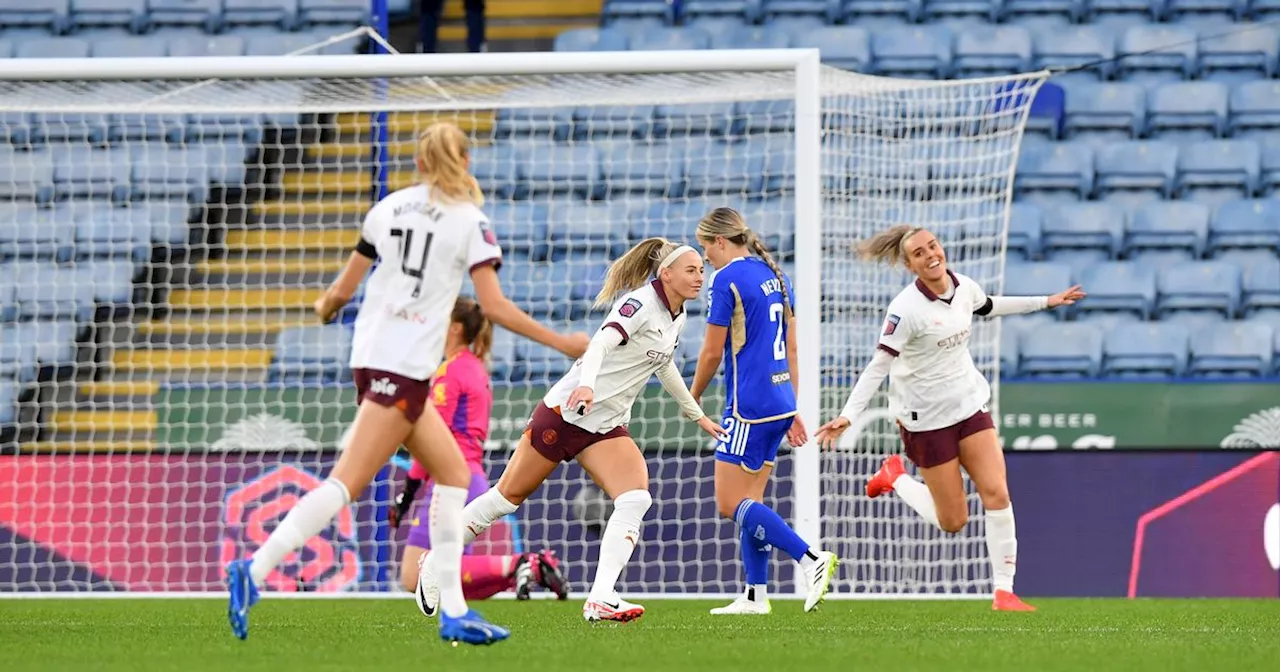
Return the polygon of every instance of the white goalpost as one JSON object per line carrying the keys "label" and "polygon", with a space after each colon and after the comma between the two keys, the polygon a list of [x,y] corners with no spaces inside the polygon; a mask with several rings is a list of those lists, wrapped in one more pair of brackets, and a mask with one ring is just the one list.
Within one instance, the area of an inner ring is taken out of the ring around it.
{"label": "white goalpost", "polygon": [[[226,561],[251,552],[302,493],[318,484],[336,460],[355,407],[347,360],[354,303],[334,325],[319,326],[309,307],[349,254],[365,211],[378,195],[413,183],[415,133],[438,119],[458,123],[473,139],[471,162],[505,256],[500,276],[511,299],[559,330],[594,330],[602,317],[589,308],[606,264],[636,241],[656,234],[691,243],[698,217],[723,204],[740,210],[778,257],[796,285],[801,381],[800,411],[811,432],[840,409],[855,377],[874,350],[885,307],[907,277],[854,259],[850,244],[898,222],[921,223],[940,235],[952,266],[1000,292],[1014,165],[1031,100],[1046,74],[940,82],[869,77],[821,66],[816,50],[128,59],[0,60],[0,596],[217,595]],[[872,412],[864,429],[834,452],[784,447],[767,500],[806,537],[843,557],[833,597],[966,597],[991,592],[979,507],[971,496],[973,523],[959,536],[938,534],[892,496],[868,501],[862,489],[884,455],[901,449],[890,420]],[[742,582],[734,524],[715,515],[712,450],[655,384],[643,394],[630,429],[648,459],[655,505],[619,588],[628,596],[709,597],[737,594]],[[385,511],[405,474],[399,455],[329,528],[267,580],[280,593],[391,595],[399,593],[399,557],[408,528],[390,529]],[[576,591],[587,588],[608,503],[576,465],[566,465],[514,516],[475,543],[476,554],[555,549]],[[487,467],[496,479],[540,395],[572,362],[499,330],[491,363],[495,398]],[[985,373],[998,377],[998,323],[976,325],[972,348]],[[697,301],[677,355],[691,376],[705,325],[705,301]],[[775,594],[800,593],[790,561],[773,561]],[[723,403],[718,380],[703,404],[715,416]]]}

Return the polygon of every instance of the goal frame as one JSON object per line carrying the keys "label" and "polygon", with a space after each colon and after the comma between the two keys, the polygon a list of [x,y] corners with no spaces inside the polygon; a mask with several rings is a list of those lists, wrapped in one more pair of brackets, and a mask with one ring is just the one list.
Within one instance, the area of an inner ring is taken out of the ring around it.
{"label": "goal frame", "polygon": [[[424,54],[315,56],[41,59],[0,59],[0,82],[171,81],[248,80],[326,78],[355,78],[369,80],[410,77],[621,74],[673,74],[707,72],[793,72],[794,81],[795,123],[795,288],[798,295],[817,297],[821,294],[822,226],[821,165],[821,63],[818,49],[757,49],[749,50],[691,50],[644,52],[591,52],[587,58],[582,53],[550,52],[455,54]],[[800,379],[798,401],[799,415],[817,423],[821,412],[821,301],[799,301],[796,311]],[[792,450],[794,530],[803,538],[822,540],[820,454],[815,439]],[[0,593],[0,597],[96,597],[96,593]],[[388,107],[371,98],[366,107],[346,106],[352,112],[386,112]],[[128,592],[120,597],[174,597],[175,593]],[[481,109],[463,102],[459,105],[432,105],[422,109]],[[384,157],[372,157],[375,181],[383,171]],[[797,581],[795,596],[804,596],[805,586]],[[67,111],[98,111],[79,104]],[[396,592],[371,594],[371,596],[400,597]],[[118,107],[103,106],[103,112],[118,111]],[[63,109],[51,102],[49,112]],[[170,94],[161,94],[155,98],[159,103]],[[484,109],[499,107],[487,102]]]}

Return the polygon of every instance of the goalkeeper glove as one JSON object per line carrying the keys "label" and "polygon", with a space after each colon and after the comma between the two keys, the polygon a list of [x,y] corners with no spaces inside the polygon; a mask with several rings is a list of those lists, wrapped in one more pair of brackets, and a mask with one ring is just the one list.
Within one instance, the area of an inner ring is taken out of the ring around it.
{"label": "goalkeeper glove", "polygon": [[406,515],[415,497],[417,491],[422,484],[422,480],[409,478],[405,482],[405,487],[403,491],[397,495],[388,511],[388,519],[390,524],[393,529],[398,528],[401,522]]}

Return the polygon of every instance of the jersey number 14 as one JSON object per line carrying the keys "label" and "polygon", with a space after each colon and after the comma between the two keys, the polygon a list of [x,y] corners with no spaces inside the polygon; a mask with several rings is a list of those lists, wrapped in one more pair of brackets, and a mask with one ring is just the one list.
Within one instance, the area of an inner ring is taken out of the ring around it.
{"label": "jersey number 14", "polygon": [[430,249],[435,235],[431,232],[426,233],[420,256],[415,266],[410,260],[413,250],[414,230],[394,228],[389,231],[391,236],[399,239],[399,251],[401,263],[401,272],[416,280],[411,296],[416,299],[420,296]]}

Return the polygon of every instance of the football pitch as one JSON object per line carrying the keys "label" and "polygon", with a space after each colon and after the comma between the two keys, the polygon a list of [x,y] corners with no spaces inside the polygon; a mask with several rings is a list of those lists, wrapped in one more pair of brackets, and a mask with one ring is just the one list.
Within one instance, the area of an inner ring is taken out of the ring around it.
{"label": "football pitch", "polygon": [[712,617],[706,609],[719,603],[695,601],[648,601],[646,617],[627,625],[589,625],[580,618],[580,601],[493,601],[476,604],[489,619],[512,628],[512,639],[489,647],[449,646],[438,640],[434,622],[422,618],[409,600],[273,600],[268,597],[253,610],[249,640],[234,640],[225,621],[225,603],[213,600],[0,600],[0,648],[3,670],[213,670],[219,672],[309,670],[539,670],[652,671],[659,672],[727,670],[1016,670],[1020,672],[1056,670],[1280,670],[1280,600],[1029,600],[1041,608],[1036,614],[992,613],[987,602],[827,602],[815,613],[803,614],[799,602],[774,600],[774,614],[761,617]]}

